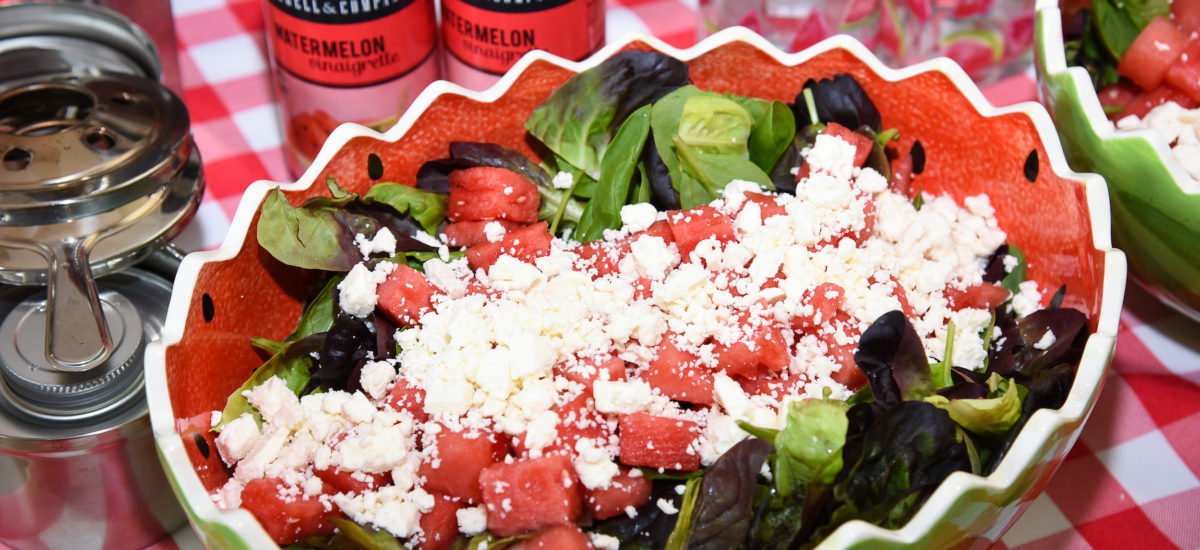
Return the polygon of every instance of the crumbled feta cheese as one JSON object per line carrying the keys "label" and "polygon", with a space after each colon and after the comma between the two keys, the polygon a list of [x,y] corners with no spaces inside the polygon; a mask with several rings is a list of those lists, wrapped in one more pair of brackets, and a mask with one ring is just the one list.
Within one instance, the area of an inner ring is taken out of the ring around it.
{"label": "crumbled feta cheese", "polygon": [[358,317],[366,317],[374,311],[378,298],[376,292],[377,286],[384,281],[396,265],[390,262],[379,262],[374,270],[362,263],[354,265],[343,280],[338,285],[340,307],[346,312]]}
{"label": "crumbled feta cheese", "polygon": [[486,509],[482,506],[476,506],[462,508],[456,511],[456,517],[459,529],[462,533],[468,536],[472,536],[485,532],[487,527],[487,516]]}
{"label": "crumbled feta cheese", "polygon": [[552,179],[552,184],[555,189],[570,189],[574,183],[573,173],[564,171],[559,171]]}
{"label": "crumbled feta cheese", "polygon": [[397,241],[393,233],[387,227],[381,227],[370,240],[364,234],[357,234],[355,237],[355,243],[359,248],[361,254],[365,258],[377,253],[381,253],[389,257],[396,254],[396,249]]}
{"label": "crumbled feta cheese", "polygon": [[220,455],[227,465],[232,465],[246,457],[254,446],[260,436],[259,426],[253,417],[248,412],[243,414],[225,425],[215,440]]}

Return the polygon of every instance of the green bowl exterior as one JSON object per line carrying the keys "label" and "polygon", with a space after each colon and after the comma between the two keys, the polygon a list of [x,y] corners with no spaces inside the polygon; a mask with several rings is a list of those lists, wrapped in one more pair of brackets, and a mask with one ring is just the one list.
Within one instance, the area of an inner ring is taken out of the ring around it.
{"label": "green bowl exterior", "polygon": [[1087,81],[1079,82],[1067,70],[1048,75],[1046,55],[1062,55],[1062,46],[1047,43],[1043,26],[1057,23],[1058,10],[1039,10],[1035,22],[1035,53],[1041,98],[1053,118],[1069,164],[1076,171],[1098,173],[1106,179],[1109,189],[1114,245],[1127,254],[1131,274],[1165,302],[1193,318],[1200,321],[1200,194],[1187,194],[1171,175],[1158,152],[1148,140],[1140,136],[1126,135],[1101,136],[1095,127],[1110,123],[1090,119],[1084,107],[1084,97],[1098,105],[1095,88]]}

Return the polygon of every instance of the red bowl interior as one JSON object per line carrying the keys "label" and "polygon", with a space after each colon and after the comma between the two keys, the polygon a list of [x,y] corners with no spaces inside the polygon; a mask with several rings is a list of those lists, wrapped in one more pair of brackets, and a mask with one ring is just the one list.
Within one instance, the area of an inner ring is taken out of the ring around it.
{"label": "red bowl interior", "polygon": [[[898,128],[901,152],[920,139],[927,158],[924,172],[914,177],[912,188],[961,199],[980,194],[989,194],[1002,230],[1026,253],[1030,275],[1047,295],[1065,284],[1068,304],[1083,310],[1095,321],[1100,308],[1101,254],[1094,247],[1083,183],[1059,176],[1050,169],[1045,146],[1030,117],[1019,113],[988,117],[980,115],[948,75],[931,70],[897,81],[887,81],[848,50],[832,49],[794,66],[787,66],[749,43],[731,42],[689,61],[693,82],[702,89],[790,101],[805,81],[849,72],[859,81],[881,112],[884,128]],[[198,273],[181,341],[166,350],[167,380],[175,417],[205,419],[210,411],[222,409],[228,394],[241,385],[264,358],[250,346],[250,336],[281,339],[293,330],[311,275],[277,262],[256,245],[256,217],[236,258],[204,265]],[[451,140],[492,141],[536,155],[526,142],[523,122],[535,106],[574,73],[548,62],[538,61],[528,67],[501,98],[488,104],[450,93],[438,96],[403,137],[392,143],[368,137],[353,138],[330,161],[315,182],[331,177],[353,192],[364,192],[373,183],[367,176],[367,157],[373,153],[383,160],[384,172],[379,181],[413,182],[423,161],[446,157]],[[218,460],[190,452],[205,488],[213,489],[228,479]],[[313,185],[309,189],[287,193],[293,205],[325,191],[325,185]],[[1024,168],[1031,151],[1036,151],[1040,166],[1035,182],[1027,181]],[[634,42],[632,48],[651,49],[646,43]]]}

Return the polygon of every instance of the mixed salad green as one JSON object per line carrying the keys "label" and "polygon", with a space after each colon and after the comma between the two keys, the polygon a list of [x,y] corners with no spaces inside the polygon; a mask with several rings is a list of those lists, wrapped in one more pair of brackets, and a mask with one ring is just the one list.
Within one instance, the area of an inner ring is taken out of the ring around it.
{"label": "mixed salad green", "polygon": [[[532,113],[525,126],[545,153],[541,163],[495,143],[453,142],[446,158],[430,161],[421,168],[416,187],[381,182],[360,196],[327,181],[331,194],[293,208],[277,189],[265,200],[257,230],[260,245],[283,263],[327,273],[290,336],[281,342],[257,338],[252,343],[271,356],[228,400],[221,426],[245,413],[258,414],[241,393],[276,375],[296,394],[359,388],[357,373],[367,359],[395,357],[394,327],[382,315],[358,318],[339,309],[336,285],[359,262],[402,262],[417,268],[438,254],[439,244],[426,238],[444,224],[449,173],[471,166],[497,166],[513,170],[537,185],[542,200],[539,215],[553,233],[586,243],[621,225],[621,207],[649,201],[661,211],[692,208],[719,198],[725,185],[735,179],[756,182],[765,190],[794,194],[802,153],[827,123],[835,122],[869,137],[874,145],[868,164],[890,179],[896,155],[888,146],[896,132],[882,128],[880,113],[856,81],[847,75],[805,83],[792,104],[701,90],[691,84],[685,63],[657,53],[625,51],[569,80]],[[707,468],[689,474],[645,470],[654,487],[650,502],[636,512],[585,525],[584,530],[617,538],[623,548],[801,548],[815,544],[843,523],[858,518],[890,529],[902,526],[947,476],[957,470],[986,476],[994,469],[1034,410],[1060,407],[1068,394],[1088,331],[1087,318],[1077,310],[1061,307],[1062,289],[1049,307],[1016,319],[1008,303],[998,308],[983,340],[988,343],[986,368],[978,371],[956,367],[947,359],[931,363],[912,325],[899,310],[882,316],[863,333],[853,358],[869,382],[848,401],[826,398],[791,402],[783,430],[740,424],[750,435]],[[1094,0],[1114,11],[1097,19],[1100,29],[1077,49],[1081,58],[1100,60],[1112,52],[1127,19],[1163,2]],[[397,548],[403,543],[382,531],[338,518],[339,534],[300,541],[296,548]],[[984,279],[1014,291],[1024,277],[1019,249],[1005,245],[990,258]],[[357,238],[386,226],[398,239],[396,256],[385,258],[365,254]],[[456,548],[504,548],[523,537],[498,538],[486,534],[458,540]],[[556,185],[551,174],[572,173],[570,186]],[[679,510],[674,515],[655,503],[661,499]]]}

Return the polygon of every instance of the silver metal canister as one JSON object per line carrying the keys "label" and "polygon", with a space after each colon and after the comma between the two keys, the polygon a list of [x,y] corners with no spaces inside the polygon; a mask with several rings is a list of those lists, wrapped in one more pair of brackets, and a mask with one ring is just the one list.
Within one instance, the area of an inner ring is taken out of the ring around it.
{"label": "silver metal canister", "polygon": [[188,114],[181,100],[160,83],[157,55],[146,33],[115,12],[85,4],[41,2],[0,6],[0,543],[15,548],[142,548],[167,535],[185,521],[155,454],[144,394],[142,354],[146,344],[160,337],[171,287],[164,277],[136,267],[164,250],[198,207],[203,184],[199,154],[190,135]]}

